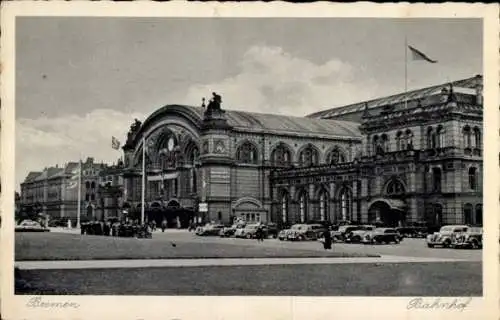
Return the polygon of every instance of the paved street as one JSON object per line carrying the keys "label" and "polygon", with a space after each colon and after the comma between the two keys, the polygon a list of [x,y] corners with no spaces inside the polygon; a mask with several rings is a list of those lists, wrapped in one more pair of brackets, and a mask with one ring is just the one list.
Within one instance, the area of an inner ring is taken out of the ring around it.
{"label": "paved street", "polygon": [[428,249],[423,239],[406,239],[398,245],[379,245],[335,244],[332,252],[326,253],[319,242],[284,242],[274,239],[267,239],[262,243],[252,240],[212,237],[200,237],[185,231],[169,230],[165,233],[155,232],[152,240],[93,236],[82,236],[73,231],[56,232],[48,234],[28,234],[16,235],[16,264],[20,269],[19,281],[16,285],[16,294],[39,294],[188,295],[301,295],[402,296],[406,295],[449,296],[477,296],[482,294],[482,250]]}

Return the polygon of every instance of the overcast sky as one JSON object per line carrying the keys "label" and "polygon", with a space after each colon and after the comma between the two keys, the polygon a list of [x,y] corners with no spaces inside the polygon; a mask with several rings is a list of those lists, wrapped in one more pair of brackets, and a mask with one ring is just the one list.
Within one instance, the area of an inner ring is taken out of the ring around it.
{"label": "overcast sky", "polygon": [[40,170],[47,166],[78,160],[79,156],[93,156],[98,161],[114,161],[122,155],[111,147],[111,136],[116,136],[123,143],[133,118],[143,119],[156,109],[167,104],[200,105],[202,96],[209,98],[212,90],[223,96],[223,108],[296,115],[304,115],[324,109],[404,91],[405,34],[410,44],[439,62],[435,64],[413,61],[408,63],[408,88],[413,89],[482,74],[482,25],[480,20],[464,19],[322,19],[301,18],[297,19],[129,18],[29,18],[17,18],[16,40],[16,186],[21,182],[29,171]]}

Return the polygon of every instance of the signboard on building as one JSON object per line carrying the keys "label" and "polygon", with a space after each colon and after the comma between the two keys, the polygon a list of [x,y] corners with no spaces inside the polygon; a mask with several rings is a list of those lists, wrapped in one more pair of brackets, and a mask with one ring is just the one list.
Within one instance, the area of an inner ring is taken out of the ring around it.
{"label": "signboard on building", "polygon": [[208,212],[208,204],[206,203],[199,203],[199,212]]}

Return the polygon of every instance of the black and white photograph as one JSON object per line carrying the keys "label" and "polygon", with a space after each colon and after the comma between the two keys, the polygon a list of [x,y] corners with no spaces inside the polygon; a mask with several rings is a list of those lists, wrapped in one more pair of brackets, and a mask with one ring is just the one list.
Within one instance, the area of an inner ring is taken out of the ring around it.
{"label": "black and white photograph", "polygon": [[[8,273],[13,275],[9,290],[29,312],[77,312],[83,297],[116,298],[140,296],[146,301],[164,296],[203,298],[220,297],[315,298],[403,298],[400,312],[421,312],[415,318],[432,316],[432,311],[444,312],[446,317],[497,319],[496,313],[482,313],[488,284],[484,259],[487,248],[498,262],[498,206],[488,210],[485,194],[498,200],[498,166],[487,171],[485,157],[498,164],[498,141],[488,147],[488,136],[498,139],[498,118],[487,125],[487,108],[497,110],[498,100],[486,100],[487,72],[498,74],[497,69],[486,67],[485,9],[499,10],[496,6],[482,6],[475,16],[412,17],[294,16],[232,16],[225,11],[198,16],[127,16],[43,14],[11,16],[15,29],[10,32],[15,64],[11,68],[13,96],[2,95],[2,153],[15,149],[10,166],[2,156],[2,230],[12,238],[13,261]],[[188,319],[172,313],[161,302],[150,311],[160,317]],[[286,316],[259,310],[259,319],[285,319],[294,314],[289,307]],[[315,318],[312,303],[299,318]],[[321,318],[336,316],[334,303],[331,312],[321,312]],[[6,146],[6,125],[14,134]],[[217,308],[231,308],[231,304],[218,301]],[[186,299],[184,309],[195,309]],[[498,281],[496,269],[490,279]]]}

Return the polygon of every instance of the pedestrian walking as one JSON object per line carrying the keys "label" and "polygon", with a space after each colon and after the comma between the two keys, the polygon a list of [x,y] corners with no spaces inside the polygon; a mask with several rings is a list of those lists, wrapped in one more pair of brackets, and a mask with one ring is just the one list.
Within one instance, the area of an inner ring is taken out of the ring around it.
{"label": "pedestrian walking", "polygon": [[332,249],[332,239],[330,231],[330,229],[328,229],[324,232],[323,239],[324,237],[323,245],[325,250],[329,250]]}
{"label": "pedestrian walking", "polygon": [[167,226],[167,222],[166,219],[164,219],[161,224],[162,233],[163,231],[164,233]]}

